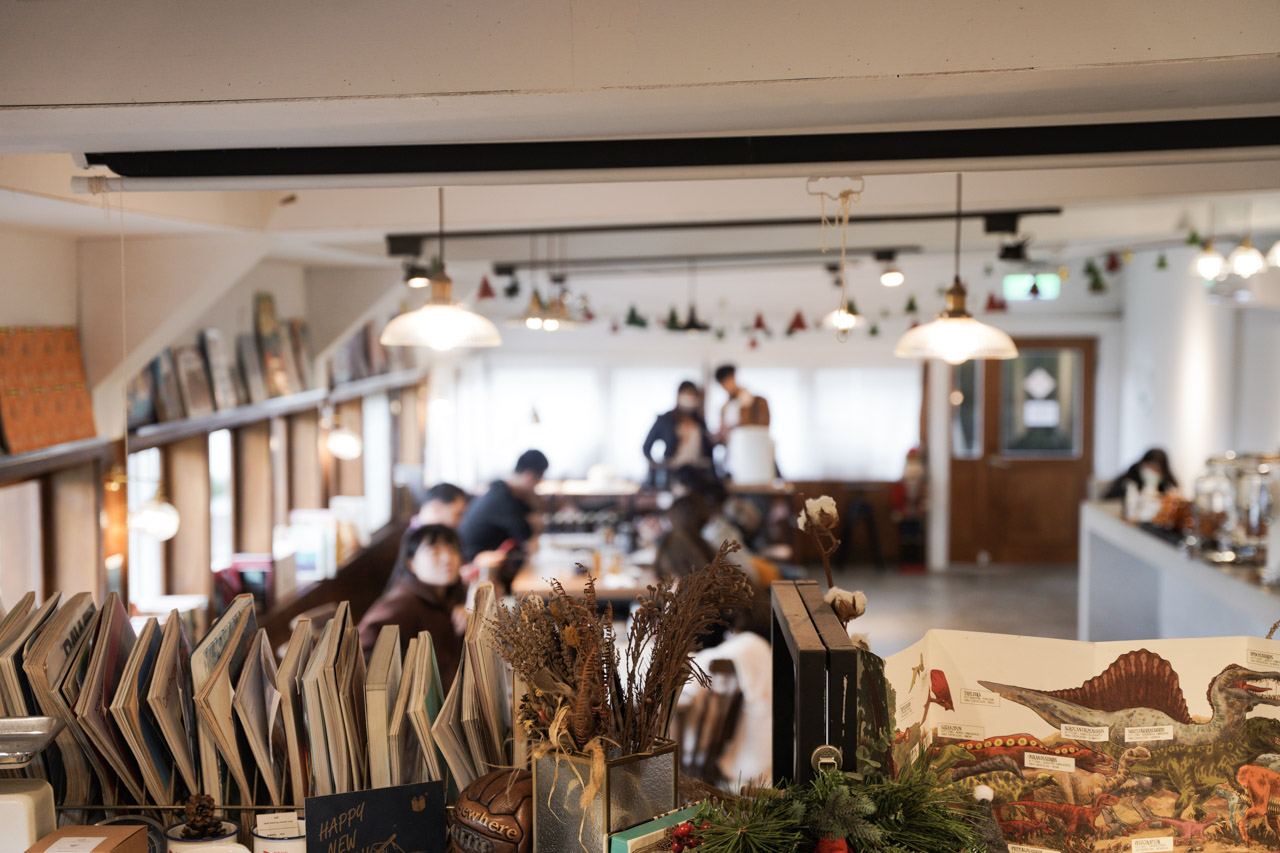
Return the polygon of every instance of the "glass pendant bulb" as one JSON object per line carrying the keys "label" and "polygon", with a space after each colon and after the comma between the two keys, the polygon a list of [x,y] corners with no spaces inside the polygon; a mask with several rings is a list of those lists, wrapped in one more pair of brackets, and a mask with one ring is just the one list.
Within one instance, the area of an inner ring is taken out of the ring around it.
{"label": "glass pendant bulb", "polygon": [[1197,256],[1194,263],[1196,271],[1205,281],[1217,280],[1223,273],[1226,261],[1223,255],[1214,247],[1213,240],[1209,239],[1205,243],[1203,249]]}
{"label": "glass pendant bulb", "polygon": [[180,514],[174,506],[165,500],[161,491],[157,490],[156,495],[136,510],[130,511],[128,515],[128,527],[161,542],[171,540],[178,531],[180,524]]}
{"label": "glass pendant bulb", "polygon": [[894,265],[889,265],[882,273],[880,277],[881,284],[886,287],[897,287],[901,285],[905,282],[905,277],[902,271]]}
{"label": "glass pendant bulb", "polygon": [[361,436],[352,430],[342,427],[336,427],[329,432],[326,438],[326,447],[335,458],[346,461],[355,460],[361,456],[363,449],[363,441]]}
{"label": "glass pendant bulb", "polygon": [[1266,261],[1270,266],[1280,268],[1280,238],[1273,243],[1266,256]]}
{"label": "glass pendant bulb", "polygon": [[909,329],[899,340],[894,351],[896,357],[939,358],[955,366],[971,359],[991,359],[1002,360],[1016,358],[1019,353],[1008,333],[973,318],[966,310],[964,286],[957,277],[947,295],[947,309],[931,322]]}
{"label": "glass pendant bulb", "polygon": [[1241,243],[1230,254],[1227,261],[1227,265],[1232,273],[1246,279],[1251,277],[1266,267],[1266,260],[1260,251],[1253,245],[1250,237],[1246,236]]}

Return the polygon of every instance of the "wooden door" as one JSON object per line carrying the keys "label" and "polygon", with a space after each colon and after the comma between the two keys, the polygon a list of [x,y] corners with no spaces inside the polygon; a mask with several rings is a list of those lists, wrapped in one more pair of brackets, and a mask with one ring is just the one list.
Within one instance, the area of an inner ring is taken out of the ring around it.
{"label": "wooden door", "polygon": [[1078,558],[1078,514],[1092,466],[1096,352],[1094,339],[1018,339],[1019,358],[1008,361],[970,362],[952,370],[951,559],[957,562],[1032,563],[1067,563]]}

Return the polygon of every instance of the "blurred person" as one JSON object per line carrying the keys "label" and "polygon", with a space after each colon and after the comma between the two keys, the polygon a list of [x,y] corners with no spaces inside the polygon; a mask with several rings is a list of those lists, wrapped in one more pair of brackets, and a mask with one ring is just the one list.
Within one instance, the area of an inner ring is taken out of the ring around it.
{"label": "blurred person", "polygon": [[670,576],[683,577],[709,563],[714,558],[716,551],[702,538],[702,529],[711,516],[710,508],[700,496],[692,494],[677,498],[665,513],[666,531],[658,541],[654,569],[660,577]]}
{"label": "blurred person", "polygon": [[724,364],[715,369],[714,378],[729,397],[722,407],[720,427],[716,437],[717,443],[726,443],[732,430],[739,426],[757,426],[768,427],[770,423],[770,413],[767,401],[764,397],[754,395],[737,383],[736,376],[736,367],[732,364]]}
{"label": "blurred person", "polygon": [[[678,386],[676,407],[659,415],[652,426],[643,444],[643,452],[649,463],[651,471],[664,470],[669,474],[686,465],[698,468],[711,468],[713,443],[702,412],[702,396],[696,384],[686,380]],[[664,446],[662,461],[655,460],[653,456],[654,444],[662,442]]]}
{"label": "blurred person", "polygon": [[523,563],[524,556],[536,546],[535,540],[542,524],[536,516],[537,499],[535,490],[549,467],[549,461],[541,451],[532,448],[520,456],[512,473],[492,483],[485,494],[471,502],[458,528],[464,560],[469,564],[478,561],[495,571],[494,581],[505,590]]}
{"label": "blurred person", "polygon": [[1105,494],[1104,499],[1108,500],[1124,498],[1129,484],[1135,486],[1139,492],[1155,492],[1162,495],[1177,492],[1178,484],[1170,468],[1168,456],[1165,450],[1158,448],[1151,448],[1119,477],[1113,481]]}
{"label": "blurred person", "polygon": [[452,483],[441,482],[428,489],[410,526],[416,527],[427,524],[442,524],[456,530],[460,523],[471,499],[467,492]]}
{"label": "blurred person", "polygon": [[358,626],[361,646],[366,656],[370,654],[382,626],[393,624],[400,628],[401,655],[407,650],[409,640],[425,629],[430,632],[443,686],[447,692],[457,672],[462,650],[461,638],[466,626],[466,586],[461,580],[462,550],[458,534],[450,527],[440,524],[426,524],[412,531],[405,540],[402,550],[404,571],[393,577],[386,592],[366,611]]}

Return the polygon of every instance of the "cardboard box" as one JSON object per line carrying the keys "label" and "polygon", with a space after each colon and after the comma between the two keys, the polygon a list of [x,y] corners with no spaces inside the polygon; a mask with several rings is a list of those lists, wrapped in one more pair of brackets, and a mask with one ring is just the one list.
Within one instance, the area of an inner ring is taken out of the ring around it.
{"label": "cardboard box", "polygon": [[27,853],[148,853],[148,839],[145,825],[75,826],[62,827],[41,839],[28,849]]}

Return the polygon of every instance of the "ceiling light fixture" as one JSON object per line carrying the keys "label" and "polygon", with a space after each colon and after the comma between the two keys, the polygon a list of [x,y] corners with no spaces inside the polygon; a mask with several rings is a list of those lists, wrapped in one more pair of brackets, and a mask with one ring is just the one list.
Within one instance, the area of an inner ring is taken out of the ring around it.
{"label": "ceiling light fixture", "polygon": [[946,293],[946,309],[931,322],[909,329],[899,340],[894,350],[894,356],[906,358],[940,358],[953,366],[972,359],[1010,359],[1018,356],[1017,348],[1007,333],[974,319],[966,307],[966,290],[960,278],[961,214],[962,202],[962,175],[956,174],[956,210],[953,284]]}
{"label": "ceiling light fixture", "polygon": [[1201,252],[1197,255],[1194,261],[1194,268],[1204,281],[1211,281],[1219,279],[1223,275],[1226,268],[1226,260],[1222,253],[1215,248],[1213,235],[1214,229],[1215,210],[1211,205],[1209,215],[1209,237],[1204,241]]}
{"label": "ceiling light fixture", "polygon": [[404,279],[406,285],[416,289],[428,286],[430,282],[430,277],[427,268],[419,264],[405,264]]}
{"label": "ceiling light fixture", "polygon": [[885,263],[885,267],[882,272],[880,278],[881,284],[886,287],[897,287],[905,283],[905,276],[896,263],[896,252],[892,250],[877,250],[874,254],[876,260]]}
{"label": "ceiling light fixture", "polygon": [[128,513],[128,527],[150,537],[162,542],[172,539],[180,528],[180,515],[178,510],[165,499],[162,484],[157,486],[154,496],[140,507]]}
{"label": "ceiling light fixture", "polygon": [[823,320],[823,325],[847,333],[856,327],[861,320],[853,299],[849,299],[845,305],[829,313]]}
{"label": "ceiling light fixture", "polygon": [[1246,235],[1238,246],[1228,256],[1227,263],[1232,273],[1243,278],[1248,279],[1265,268],[1266,260],[1261,252],[1253,244],[1250,236]]}
{"label": "ceiling light fixture", "polygon": [[328,432],[326,439],[326,447],[335,458],[346,461],[351,461],[361,457],[363,449],[363,440],[361,435],[345,427],[336,426]]}
{"label": "ceiling light fixture", "polygon": [[425,346],[437,351],[447,351],[455,348],[500,346],[501,335],[491,320],[467,309],[452,299],[452,281],[445,271],[444,252],[444,210],[443,187],[438,192],[439,220],[439,266],[430,273],[430,298],[422,307],[398,315],[387,324],[380,337],[380,343],[385,346]]}

